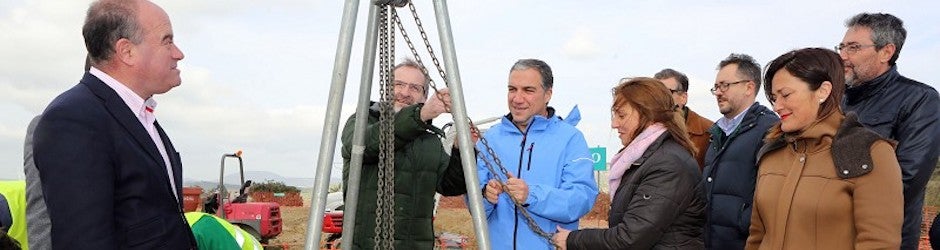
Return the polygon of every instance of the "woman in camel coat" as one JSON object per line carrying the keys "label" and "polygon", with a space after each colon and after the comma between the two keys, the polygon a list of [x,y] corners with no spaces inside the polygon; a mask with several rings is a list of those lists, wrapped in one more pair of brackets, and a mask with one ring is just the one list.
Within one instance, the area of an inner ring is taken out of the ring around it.
{"label": "woman in camel coat", "polygon": [[759,167],[750,230],[746,249],[896,249],[900,248],[903,199],[900,169],[894,153],[894,144],[862,126],[853,113],[844,116],[839,106],[845,86],[842,60],[834,51],[818,48],[807,48],[786,53],[771,62],[765,75],[764,90],[774,109],[781,117],[780,123],[769,131],[764,146],[758,153]]}

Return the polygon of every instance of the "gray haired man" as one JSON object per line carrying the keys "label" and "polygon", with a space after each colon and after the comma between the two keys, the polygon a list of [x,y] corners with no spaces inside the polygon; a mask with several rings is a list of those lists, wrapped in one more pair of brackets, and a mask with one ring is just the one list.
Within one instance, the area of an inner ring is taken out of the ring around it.
{"label": "gray haired man", "polygon": [[847,88],[844,96],[842,107],[845,112],[856,112],[861,123],[883,136],[897,141],[896,153],[901,169],[904,186],[904,218],[901,249],[917,249],[919,240],[925,189],[940,153],[940,114],[940,98],[937,91],[928,85],[908,78],[899,74],[896,63],[906,37],[906,31],[901,20],[891,14],[877,13],[861,13],[850,18],[846,23],[847,30],[841,43],[835,48],[840,54],[844,63]]}

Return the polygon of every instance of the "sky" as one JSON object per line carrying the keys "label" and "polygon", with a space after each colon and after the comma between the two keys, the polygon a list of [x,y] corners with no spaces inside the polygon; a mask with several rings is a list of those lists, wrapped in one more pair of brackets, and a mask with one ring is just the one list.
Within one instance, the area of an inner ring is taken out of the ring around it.
{"label": "sky", "polygon": [[[577,104],[583,116],[579,126],[590,146],[606,147],[610,157],[622,145],[610,125],[611,88],[623,77],[649,76],[666,67],[686,73],[690,79],[689,108],[714,121],[721,116],[709,88],[713,85],[718,62],[734,52],[752,55],[761,65],[790,50],[807,47],[833,48],[845,34],[844,20],[859,12],[887,12],[902,18],[909,33],[898,62],[901,74],[938,88],[940,79],[935,66],[940,58],[940,18],[936,14],[940,1],[855,1],[585,1],[483,0],[448,2],[457,60],[469,115],[474,121],[508,113],[505,91],[509,68],[519,58],[537,58],[546,61],[554,70],[555,84],[551,105],[564,115]],[[171,17],[176,43],[186,56],[178,65],[182,72],[182,85],[158,96],[157,118],[182,156],[185,178],[203,180],[217,179],[221,154],[243,149],[246,170],[270,171],[288,177],[311,177],[315,175],[343,9],[343,1],[301,0],[256,1],[238,0],[156,0]],[[0,179],[22,179],[23,140],[29,119],[40,113],[54,97],[78,83],[86,54],[80,29],[90,0],[5,0],[0,2]],[[369,0],[361,0],[340,121],[344,122],[356,109]],[[432,1],[416,1],[418,12],[438,56],[442,58]],[[418,31],[406,8],[398,10],[413,41],[418,42]],[[403,41],[396,44],[396,60],[411,56]],[[449,122],[449,115],[443,115],[435,124]],[[422,52],[421,59],[430,62],[427,52]],[[378,92],[376,84],[371,94],[375,100]],[[332,162],[342,162],[337,153]],[[768,104],[761,94],[757,101]]]}

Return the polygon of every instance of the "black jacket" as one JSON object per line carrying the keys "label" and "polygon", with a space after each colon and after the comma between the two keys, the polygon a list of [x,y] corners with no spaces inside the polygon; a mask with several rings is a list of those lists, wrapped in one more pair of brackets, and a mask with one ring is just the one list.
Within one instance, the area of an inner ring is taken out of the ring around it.
{"label": "black jacket", "polygon": [[589,229],[571,232],[567,239],[567,249],[703,249],[704,245],[701,239],[704,216],[705,201],[698,164],[689,151],[673,140],[667,132],[659,137],[625,173],[612,201],[608,221],[610,229]]}
{"label": "black jacket", "polygon": [[779,119],[772,111],[759,104],[755,103],[746,112],[740,124],[731,134],[726,136],[717,123],[710,129],[711,137],[705,158],[706,166],[703,171],[706,194],[708,205],[706,210],[705,245],[707,249],[743,249],[748,236],[757,170],[756,159],[758,151],[763,145],[763,139],[767,132]]}
{"label": "black jacket", "polygon": [[856,112],[861,123],[884,137],[897,141],[896,155],[901,169],[904,187],[904,224],[902,230],[902,249],[911,249],[917,247],[922,219],[922,209],[924,202],[925,187],[937,162],[940,149],[940,99],[936,90],[927,85],[899,75],[896,66],[873,80],[847,89],[841,106],[845,112]]}

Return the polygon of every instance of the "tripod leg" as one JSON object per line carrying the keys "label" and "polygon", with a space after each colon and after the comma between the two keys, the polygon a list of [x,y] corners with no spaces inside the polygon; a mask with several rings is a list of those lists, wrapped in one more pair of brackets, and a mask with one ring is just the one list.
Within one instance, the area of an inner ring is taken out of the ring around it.
{"label": "tripod leg", "polygon": [[314,188],[309,219],[307,226],[308,229],[304,246],[308,250],[312,250],[318,247],[322,231],[322,226],[330,175],[332,169],[341,111],[346,79],[354,34],[359,3],[359,0],[347,0],[345,3],[335,59],[327,107],[326,118],[324,124],[314,184]]}
{"label": "tripod leg", "polygon": [[467,114],[456,56],[446,0],[433,0],[434,8],[445,66],[452,100],[452,113],[457,134],[464,173],[468,194],[469,207],[475,230],[477,245],[481,249],[486,250],[490,249],[490,242],[482,202],[482,195],[479,186],[479,179],[477,175],[477,167],[474,161],[473,146],[469,131],[469,119]]}

